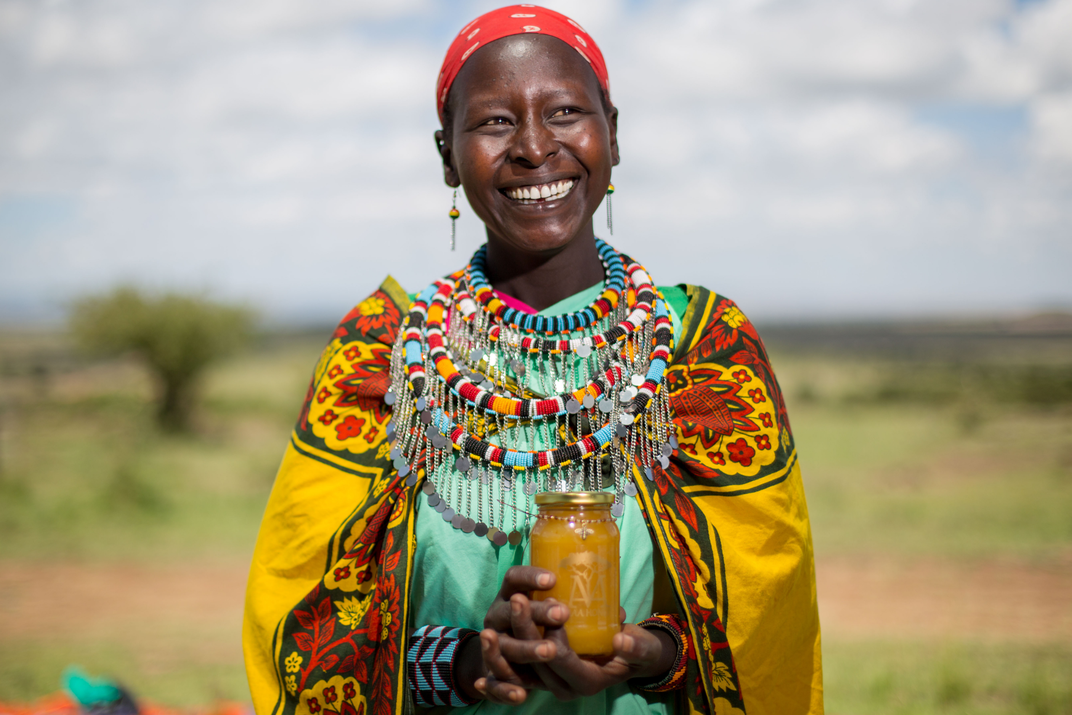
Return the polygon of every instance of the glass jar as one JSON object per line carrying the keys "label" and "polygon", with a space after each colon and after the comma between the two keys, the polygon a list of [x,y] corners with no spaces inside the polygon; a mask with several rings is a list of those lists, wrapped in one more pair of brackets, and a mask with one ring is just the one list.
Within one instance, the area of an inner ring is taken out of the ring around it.
{"label": "glass jar", "polygon": [[557,581],[551,590],[535,591],[533,598],[539,600],[553,598],[568,605],[570,614],[565,626],[571,648],[581,656],[607,656],[613,653],[612,638],[620,629],[619,598],[619,532],[610,511],[615,495],[605,492],[544,492],[534,496],[539,512],[531,534],[531,565],[554,572]]}

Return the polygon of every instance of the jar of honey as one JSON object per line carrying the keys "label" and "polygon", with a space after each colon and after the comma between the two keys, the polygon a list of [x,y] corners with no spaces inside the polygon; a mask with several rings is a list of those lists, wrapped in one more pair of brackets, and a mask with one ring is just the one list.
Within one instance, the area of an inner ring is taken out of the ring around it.
{"label": "jar of honey", "polygon": [[531,565],[553,572],[557,577],[553,589],[534,592],[534,600],[556,599],[569,607],[569,617],[564,627],[571,647],[578,655],[594,657],[613,655],[612,638],[620,629],[619,598],[619,532],[610,511],[614,498],[614,494],[603,492],[544,492],[534,496],[539,512],[531,534]]}

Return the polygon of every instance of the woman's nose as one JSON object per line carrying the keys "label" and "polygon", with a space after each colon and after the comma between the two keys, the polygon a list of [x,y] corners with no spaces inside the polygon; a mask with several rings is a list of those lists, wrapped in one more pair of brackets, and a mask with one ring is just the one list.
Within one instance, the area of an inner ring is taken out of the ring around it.
{"label": "woman's nose", "polygon": [[523,121],[518,127],[515,137],[515,141],[511,151],[511,159],[527,166],[538,167],[557,152],[558,144],[553,132],[538,118],[531,118]]}

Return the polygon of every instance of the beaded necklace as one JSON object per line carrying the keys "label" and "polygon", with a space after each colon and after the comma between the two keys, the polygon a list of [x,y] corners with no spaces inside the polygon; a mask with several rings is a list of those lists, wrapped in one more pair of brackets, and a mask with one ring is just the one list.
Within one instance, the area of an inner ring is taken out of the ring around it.
{"label": "beaded necklace", "polygon": [[485,246],[478,250],[466,268],[432,283],[413,301],[391,354],[391,385],[384,400],[394,411],[388,430],[394,466],[411,487],[423,476],[428,503],[457,529],[489,538],[496,545],[518,542],[531,514],[529,498],[539,491],[603,490],[605,478],[614,486],[613,518],[624,513],[624,498],[638,493],[632,477],[635,462],[651,480],[655,463],[665,468],[675,445],[664,378],[672,346],[673,332],[668,306],[641,265],[596,238],[606,277],[603,291],[592,305],[573,313],[554,316],[533,316],[508,307],[484,278]]}

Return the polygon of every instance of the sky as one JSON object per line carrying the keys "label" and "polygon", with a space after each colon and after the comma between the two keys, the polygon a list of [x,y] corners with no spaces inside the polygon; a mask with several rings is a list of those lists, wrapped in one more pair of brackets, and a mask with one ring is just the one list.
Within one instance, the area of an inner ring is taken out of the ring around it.
{"label": "sky", "polygon": [[[613,238],[597,212],[596,232],[645,264],[659,284],[698,283],[736,300],[754,319],[791,320],[1013,316],[1072,307],[1072,0],[580,0],[545,3],[579,21],[600,43],[610,70],[612,99],[620,110]],[[270,323],[331,322],[391,274],[412,292],[461,265],[483,240],[482,226],[459,196],[458,251],[449,252],[449,190],[434,145],[434,83],[445,49],[463,24],[500,3],[456,0],[153,0],[0,0],[0,325],[60,321],[73,298],[124,282],[159,291],[182,290],[252,305]]]}

